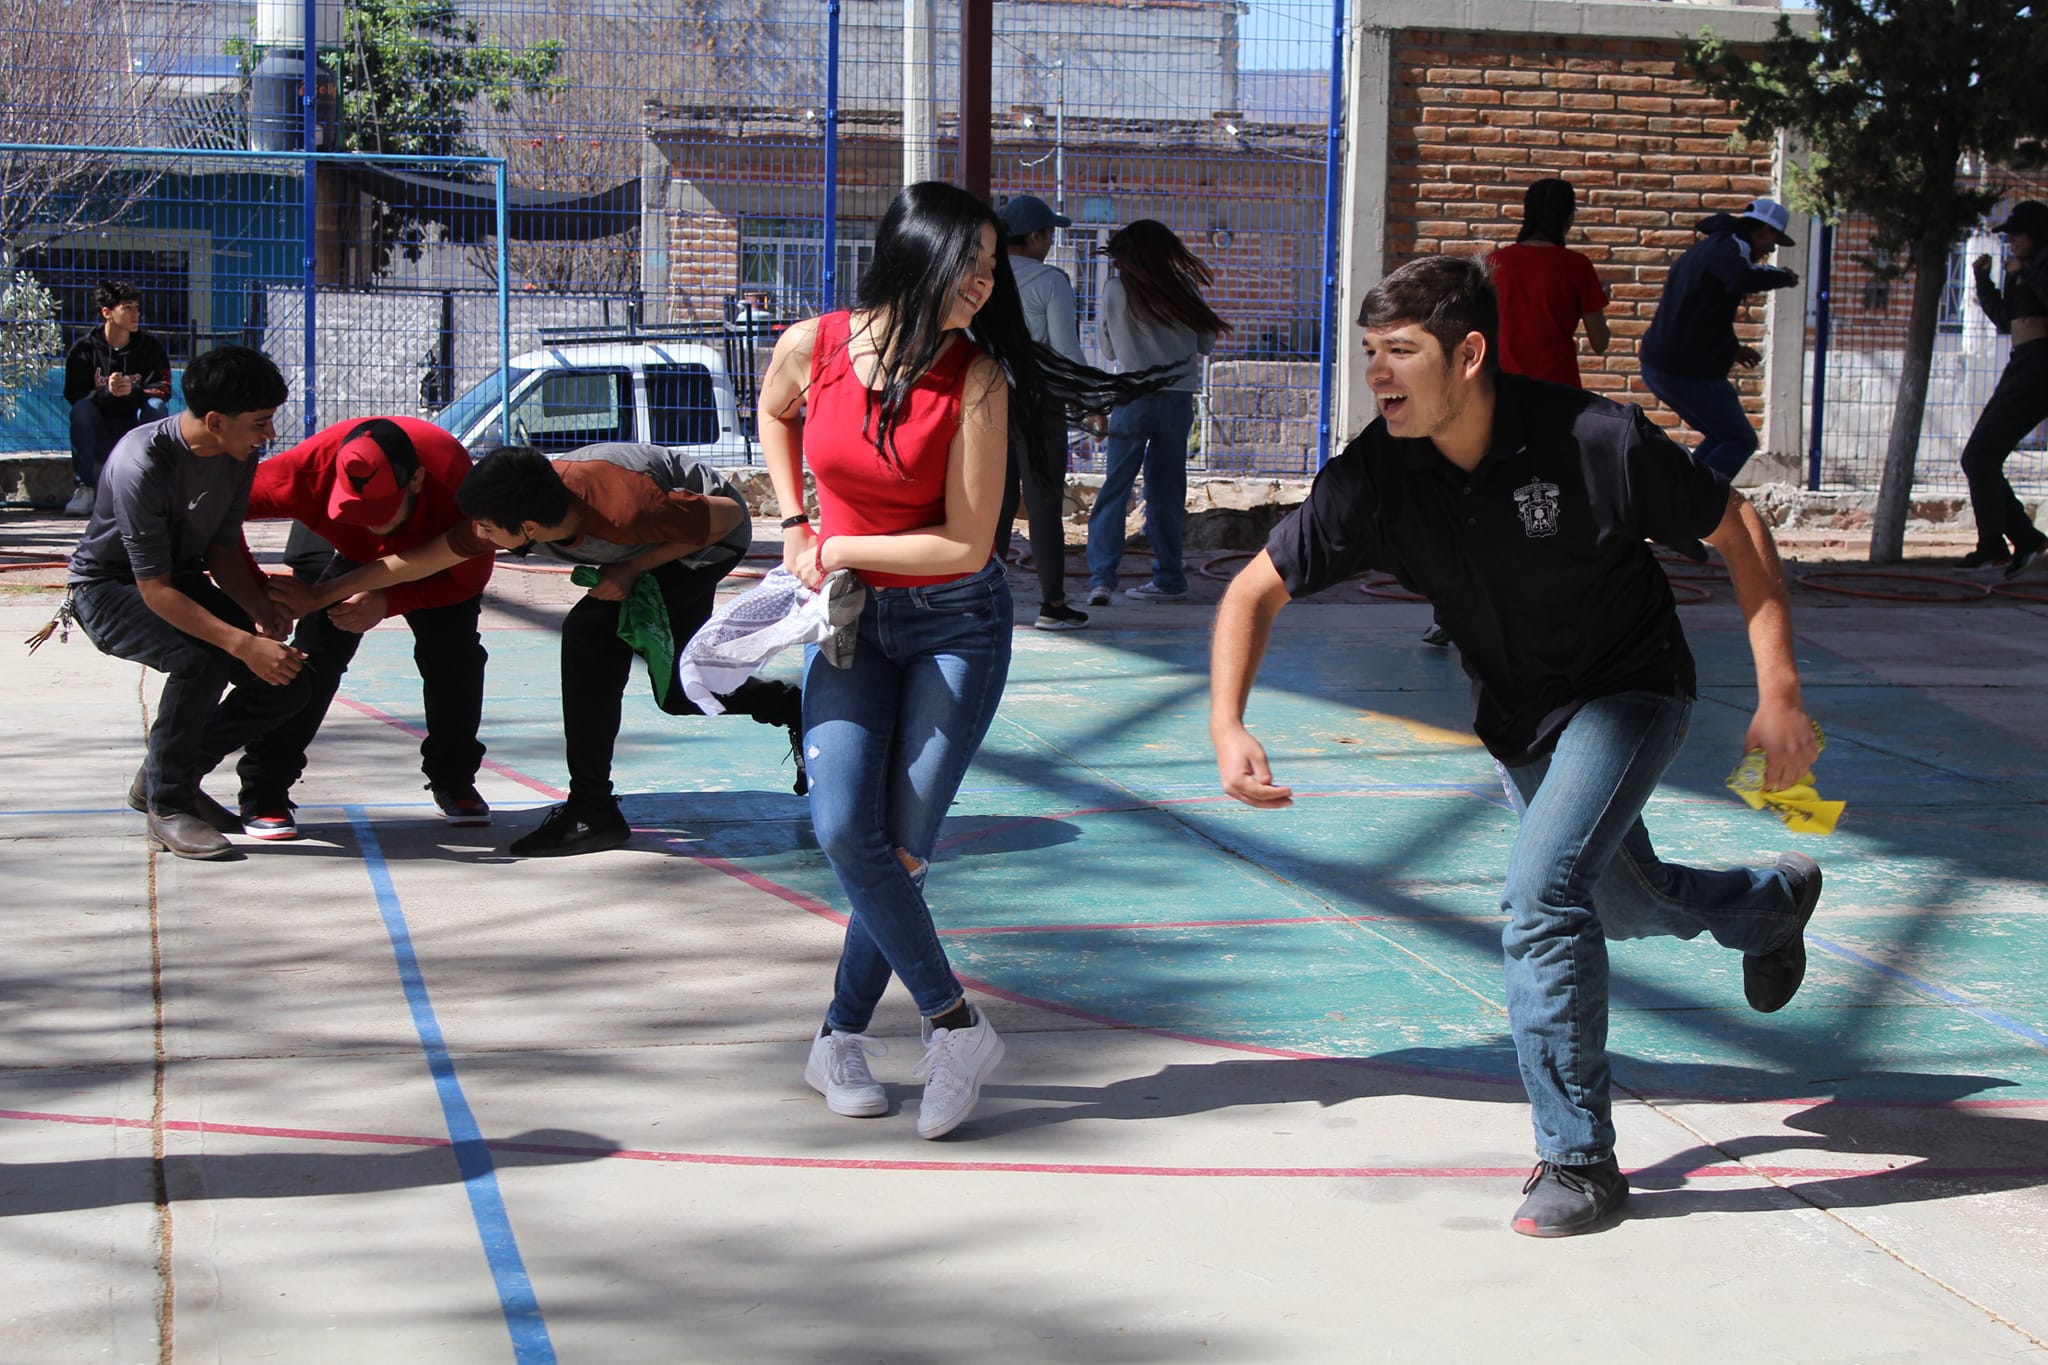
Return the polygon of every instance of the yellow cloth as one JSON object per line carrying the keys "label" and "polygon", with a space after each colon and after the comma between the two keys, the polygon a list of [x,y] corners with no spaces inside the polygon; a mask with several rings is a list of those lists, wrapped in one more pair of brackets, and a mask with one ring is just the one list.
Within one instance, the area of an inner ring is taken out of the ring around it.
{"label": "yellow cloth", "polygon": [[[1726,780],[1727,787],[1754,810],[1767,810],[1778,817],[1793,832],[1827,835],[1833,832],[1846,807],[1846,802],[1822,800],[1815,786],[1814,774],[1809,770],[1792,786],[1780,789],[1765,789],[1766,756],[1762,750],[1750,750]],[[1825,736],[1816,722],[1813,729],[1821,748],[1825,748]]]}

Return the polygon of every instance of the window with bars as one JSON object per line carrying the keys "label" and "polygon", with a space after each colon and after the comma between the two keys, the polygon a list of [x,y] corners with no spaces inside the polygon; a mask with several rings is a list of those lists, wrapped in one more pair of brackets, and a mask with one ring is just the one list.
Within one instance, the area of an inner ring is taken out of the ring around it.
{"label": "window with bars", "polygon": [[873,259],[872,226],[842,222],[836,244],[836,299],[825,299],[823,278],[824,236],[820,220],[808,218],[748,218],[740,220],[740,290],[765,294],[775,317],[786,320],[851,303],[861,273]]}

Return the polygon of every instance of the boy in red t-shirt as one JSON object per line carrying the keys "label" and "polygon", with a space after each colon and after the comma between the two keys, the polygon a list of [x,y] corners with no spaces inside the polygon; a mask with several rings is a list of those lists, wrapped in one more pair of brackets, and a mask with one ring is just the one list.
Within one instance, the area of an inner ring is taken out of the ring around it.
{"label": "boy in red t-shirt", "polygon": [[[478,740],[487,655],[478,630],[482,592],[492,573],[492,558],[465,559],[418,581],[353,595],[300,619],[292,643],[306,654],[314,688],[304,709],[248,746],[237,768],[244,831],[253,837],[280,841],[298,833],[288,792],[304,771],[308,750],[364,633],[388,617],[403,616],[414,635],[414,658],[420,673],[426,734],[420,746],[426,785],[443,818],[453,825],[489,825],[492,811],[473,785],[486,748]],[[311,585],[433,539],[464,521],[455,494],[473,463],[454,436],[429,422],[409,417],[379,417],[333,425],[258,466],[247,519],[293,519],[286,557],[296,579]]]}

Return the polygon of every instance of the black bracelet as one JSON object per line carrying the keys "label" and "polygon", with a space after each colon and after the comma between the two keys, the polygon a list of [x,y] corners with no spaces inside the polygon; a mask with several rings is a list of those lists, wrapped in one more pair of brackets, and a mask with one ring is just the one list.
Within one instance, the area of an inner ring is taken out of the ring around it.
{"label": "black bracelet", "polygon": [[807,514],[800,513],[782,520],[780,524],[782,529],[790,529],[800,525],[808,525],[810,520]]}

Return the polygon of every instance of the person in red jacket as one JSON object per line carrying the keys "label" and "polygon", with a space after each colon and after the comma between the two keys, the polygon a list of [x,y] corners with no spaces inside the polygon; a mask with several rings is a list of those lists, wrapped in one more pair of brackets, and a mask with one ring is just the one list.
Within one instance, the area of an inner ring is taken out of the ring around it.
{"label": "person in red jacket", "polygon": [[[487,655],[479,633],[480,596],[492,573],[490,556],[461,561],[425,578],[353,595],[300,619],[292,643],[306,655],[314,689],[303,710],[247,747],[238,766],[241,813],[247,835],[271,840],[295,838],[297,830],[289,791],[305,769],[308,748],[366,631],[388,617],[403,616],[414,635],[414,658],[421,677],[426,736],[419,745],[426,785],[443,818],[453,825],[489,825],[492,811],[473,785],[486,748],[478,739]],[[333,425],[258,466],[247,518],[296,521],[286,553],[294,578],[310,585],[424,543],[465,521],[455,496],[473,461],[455,438],[430,422],[404,417],[380,417]]]}

